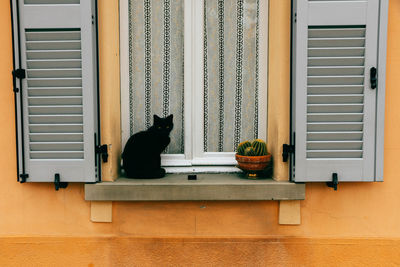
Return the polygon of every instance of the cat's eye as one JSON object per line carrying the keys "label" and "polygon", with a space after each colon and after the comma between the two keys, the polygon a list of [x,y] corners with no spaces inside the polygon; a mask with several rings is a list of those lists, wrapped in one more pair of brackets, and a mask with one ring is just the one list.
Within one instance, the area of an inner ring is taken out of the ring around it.
{"label": "cat's eye", "polygon": [[168,129],[171,127],[167,126],[165,127]]}
{"label": "cat's eye", "polygon": [[158,129],[161,129],[161,126],[158,126]]}

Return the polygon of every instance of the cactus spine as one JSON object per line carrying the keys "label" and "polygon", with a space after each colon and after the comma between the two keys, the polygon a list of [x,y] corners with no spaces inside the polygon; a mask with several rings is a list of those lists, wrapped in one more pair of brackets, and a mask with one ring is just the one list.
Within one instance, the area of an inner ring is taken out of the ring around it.
{"label": "cactus spine", "polygon": [[237,154],[240,155],[244,156],[245,154],[246,147],[247,148],[251,146],[251,143],[249,141],[245,141],[243,142],[242,142],[238,145],[237,150]]}
{"label": "cactus spine", "polygon": [[251,145],[254,149],[257,156],[260,156],[267,155],[267,151],[266,144],[263,140],[259,139],[255,139],[252,143]]}

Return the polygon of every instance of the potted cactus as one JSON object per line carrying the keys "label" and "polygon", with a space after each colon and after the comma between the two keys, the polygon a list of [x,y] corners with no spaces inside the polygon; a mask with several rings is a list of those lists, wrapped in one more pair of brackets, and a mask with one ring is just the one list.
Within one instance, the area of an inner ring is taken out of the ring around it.
{"label": "potted cactus", "polygon": [[236,159],[238,163],[238,167],[245,172],[248,178],[256,178],[262,176],[263,172],[269,165],[271,161],[271,155],[267,151],[266,143],[260,139],[256,139],[252,141],[245,141],[239,144],[237,148]]}

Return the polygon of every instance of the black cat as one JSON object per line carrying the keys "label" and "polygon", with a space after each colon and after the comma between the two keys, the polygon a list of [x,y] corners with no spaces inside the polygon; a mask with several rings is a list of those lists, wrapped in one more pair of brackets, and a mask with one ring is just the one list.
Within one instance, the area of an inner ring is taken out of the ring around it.
{"label": "black cat", "polygon": [[123,163],[123,167],[128,178],[161,178],[165,176],[165,169],[161,168],[161,158],[160,154],[163,152],[170,142],[170,138],[169,135],[173,127],[173,116],[172,114],[165,118],[161,118],[154,114],[154,121],[152,126],[145,131],[138,132],[130,137],[126,144],[122,155]]}

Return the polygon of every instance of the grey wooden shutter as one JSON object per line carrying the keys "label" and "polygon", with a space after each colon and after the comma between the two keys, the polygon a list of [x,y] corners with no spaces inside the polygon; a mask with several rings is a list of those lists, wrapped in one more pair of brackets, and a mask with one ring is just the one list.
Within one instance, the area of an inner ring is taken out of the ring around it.
{"label": "grey wooden shutter", "polygon": [[[292,92],[293,104],[293,133],[295,144],[295,162],[293,166],[293,177],[295,181],[331,181],[335,172],[340,181],[374,181],[383,179],[383,138],[384,74],[386,27],[387,0],[345,0],[330,1],[326,0],[298,0],[294,2],[293,43],[293,88]],[[372,90],[370,82],[370,71],[372,67],[378,68],[378,88]],[[378,122],[381,128],[376,128]]]}
{"label": "grey wooden shutter", "polygon": [[14,45],[15,49],[15,68],[26,69],[26,77],[18,85],[20,90],[16,93],[19,158],[19,176],[26,174],[27,182],[52,182],[55,178],[55,174],[59,174],[61,182],[96,182],[96,176],[95,135],[97,131],[97,123],[96,46],[95,2],[90,0],[13,0]]}

